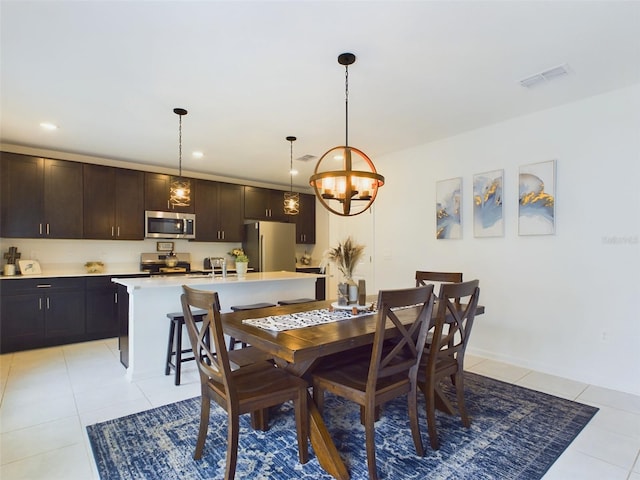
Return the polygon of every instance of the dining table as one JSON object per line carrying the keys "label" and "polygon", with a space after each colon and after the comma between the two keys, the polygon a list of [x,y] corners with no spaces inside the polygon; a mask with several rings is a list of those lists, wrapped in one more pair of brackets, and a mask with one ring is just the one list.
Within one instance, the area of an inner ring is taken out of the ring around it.
{"label": "dining table", "polygon": [[[301,378],[309,378],[314,368],[324,357],[341,353],[347,356],[348,352],[373,343],[376,329],[376,321],[378,313],[375,309],[377,296],[368,296],[366,305],[355,308],[340,306],[334,301],[328,300],[225,313],[221,317],[225,334],[270,354],[278,366]],[[332,439],[320,412],[309,394],[308,403],[310,425],[309,438],[320,465],[333,477],[340,480],[349,480],[349,473]],[[261,323],[268,324],[270,319],[295,317],[299,314],[317,312],[337,312],[336,320],[302,326],[274,330],[257,325]],[[415,321],[415,307],[395,312],[402,323],[405,318],[407,323]],[[397,337],[397,329],[389,319],[384,335],[389,338]],[[476,315],[484,314],[484,306],[479,305],[476,310]],[[434,306],[434,318],[437,310]],[[443,402],[437,402],[442,408]]]}

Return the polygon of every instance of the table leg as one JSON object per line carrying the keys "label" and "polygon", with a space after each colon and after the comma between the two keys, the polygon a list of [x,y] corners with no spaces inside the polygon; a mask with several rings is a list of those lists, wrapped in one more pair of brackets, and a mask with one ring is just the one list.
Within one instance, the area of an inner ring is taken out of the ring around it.
{"label": "table leg", "polygon": [[339,480],[348,480],[350,477],[345,465],[340,456],[331,438],[321,415],[312,397],[308,393],[308,406],[310,421],[310,439],[312,446],[320,464],[330,475]]}

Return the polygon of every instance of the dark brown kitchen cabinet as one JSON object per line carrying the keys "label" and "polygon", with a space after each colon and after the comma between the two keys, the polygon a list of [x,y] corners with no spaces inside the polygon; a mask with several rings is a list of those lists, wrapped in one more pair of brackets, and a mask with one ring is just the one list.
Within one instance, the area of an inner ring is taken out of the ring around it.
{"label": "dark brown kitchen cabinet", "polygon": [[305,194],[300,194],[300,207],[298,215],[292,216],[290,217],[296,222],[296,244],[316,244],[316,200],[315,195]]}
{"label": "dark brown kitchen cabinet", "polygon": [[2,152],[0,165],[1,176],[0,235],[4,237],[21,238],[82,238],[83,228],[83,198],[82,163],[52,159]]}
{"label": "dark brown kitchen cabinet", "polygon": [[194,203],[196,182],[191,178],[191,204],[187,207],[175,207],[169,204],[169,195],[171,182],[174,177],[170,175],[145,172],[145,183],[144,187],[145,197],[145,210],[162,211],[170,211],[186,213],[195,213],[195,201]]}
{"label": "dark brown kitchen cabinet", "polygon": [[285,222],[289,222],[289,216],[284,213],[284,192],[280,190],[275,190],[257,187],[244,186],[245,201],[244,216],[246,219],[278,221]]}
{"label": "dark brown kitchen cabinet", "polygon": [[85,285],[83,277],[63,278],[19,279],[3,280],[0,311],[2,318],[0,329],[0,349],[2,353],[74,342],[83,340],[85,333]]}
{"label": "dark brown kitchen cabinet", "polygon": [[113,283],[110,276],[93,277],[86,278],[86,333],[89,339],[94,339],[114,337],[118,335],[118,303],[117,284]]}
{"label": "dark brown kitchen cabinet", "polygon": [[243,186],[232,184],[202,180],[197,180],[196,184],[195,211],[197,220],[196,241],[221,242],[242,242],[244,218],[243,213]]}
{"label": "dark brown kitchen cabinet", "polygon": [[99,239],[134,240],[142,240],[144,236],[144,173],[139,171],[96,165],[85,164],[83,169],[84,187],[84,238]]}

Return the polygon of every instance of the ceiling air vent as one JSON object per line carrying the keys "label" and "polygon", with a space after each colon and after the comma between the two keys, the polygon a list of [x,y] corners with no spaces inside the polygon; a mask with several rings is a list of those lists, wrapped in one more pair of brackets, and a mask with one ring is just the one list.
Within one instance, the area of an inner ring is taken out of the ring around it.
{"label": "ceiling air vent", "polygon": [[300,157],[296,158],[296,160],[305,162],[313,160],[317,158],[315,155],[307,154]]}
{"label": "ceiling air vent", "polygon": [[557,66],[536,74],[528,77],[519,81],[521,85],[526,88],[531,88],[541,84],[555,79],[566,75],[570,72],[568,64],[562,64],[564,65]]}

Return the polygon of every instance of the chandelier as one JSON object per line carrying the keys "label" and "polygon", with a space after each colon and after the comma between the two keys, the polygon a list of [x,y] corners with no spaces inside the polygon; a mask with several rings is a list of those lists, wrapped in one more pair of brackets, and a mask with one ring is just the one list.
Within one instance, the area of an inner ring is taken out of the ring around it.
{"label": "chandelier", "polygon": [[188,113],[184,108],[173,108],[173,112],[179,116],[179,176],[172,179],[170,187],[170,204],[175,207],[185,207],[190,206],[191,199],[190,196],[190,180],[182,178],[182,117]]}
{"label": "chandelier", "polygon": [[319,160],[309,181],[322,205],[332,213],[342,216],[353,216],[365,212],[374,203],[379,187],[384,186],[384,177],[377,172],[373,163],[365,153],[358,149],[348,145],[348,66],[355,62],[356,56],[352,53],[343,53],[338,56],[338,63],[345,66],[345,145],[335,147],[326,152]]}
{"label": "chandelier", "polygon": [[293,164],[293,143],[297,138],[294,136],[287,136],[286,140],[290,142],[290,192],[284,192],[284,213],[287,215],[295,215],[299,214],[300,202],[299,192],[293,192],[292,187],[293,177],[294,173]]}

